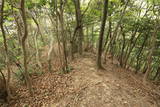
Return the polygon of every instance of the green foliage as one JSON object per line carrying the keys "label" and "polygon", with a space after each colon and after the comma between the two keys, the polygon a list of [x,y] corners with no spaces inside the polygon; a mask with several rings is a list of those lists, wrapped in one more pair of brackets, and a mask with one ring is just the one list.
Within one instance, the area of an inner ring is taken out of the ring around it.
{"label": "green foliage", "polygon": [[148,2],[152,4],[155,4],[156,5],[160,4],[160,0],[145,0]]}
{"label": "green foliage", "polygon": [[29,105],[25,105],[22,107],[29,107]]}
{"label": "green foliage", "polygon": [[35,8],[33,7],[40,8],[41,8],[47,4],[48,0],[27,0],[26,2],[26,6],[30,9]]}
{"label": "green foliage", "polygon": [[73,68],[72,66],[68,66],[67,72],[69,73],[70,72],[74,69]]}
{"label": "green foliage", "polygon": [[16,70],[15,76],[17,79],[24,82],[25,81],[23,73],[24,71],[20,69],[17,71]]}
{"label": "green foliage", "polygon": [[[19,81],[24,82],[25,82],[24,71],[23,69],[18,69],[15,73],[14,72],[15,76]],[[43,74],[43,72],[39,71],[38,72],[33,70],[33,69],[30,68],[28,71],[28,72],[30,76],[34,75],[38,76]]]}
{"label": "green foliage", "polygon": [[66,70],[64,72],[63,69],[60,73],[59,71],[59,74],[63,74],[70,73],[73,69],[73,67],[72,66],[68,66]]}

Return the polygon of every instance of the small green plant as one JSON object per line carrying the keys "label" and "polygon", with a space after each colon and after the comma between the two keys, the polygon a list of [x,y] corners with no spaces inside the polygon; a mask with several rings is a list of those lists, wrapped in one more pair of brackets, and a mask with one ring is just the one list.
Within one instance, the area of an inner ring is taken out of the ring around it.
{"label": "small green plant", "polygon": [[30,107],[28,105],[24,105],[23,107]]}
{"label": "small green plant", "polygon": [[73,67],[69,66],[65,69],[65,71],[62,70],[60,73],[61,74],[65,74],[71,72],[73,69]]}
{"label": "small green plant", "polygon": [[72,66],[68,66],[67,71],[67,73],[71,72],[73,69],[73,67]]}
{"label": "small green plant", "polygon": [[21,81],[25,81],[24,80],[23,70],[20,70],[20,69],[15,73],[14,73],[16,78]]}
{"label": "small green plant", "polygon": [[[24,82],[25,78],[24,77],[24,70],[23,69],[19,69],[15,74],[16,78],[21,81]],[[32,74],[34,72],[32,70],[28,70],[29,74]]]}
{"label": "small green plant", "polygon": [[[24,77],[24,70],[23,69],[19,69],[16,73],[14,73],[16,78],[21,81],[24,82],[25,78]],[[31,69],[28,70],[29,75],[34,75],[32,74],[37,75],[42,75],[44,73],[40,71],[38,72],[34,71]]]}

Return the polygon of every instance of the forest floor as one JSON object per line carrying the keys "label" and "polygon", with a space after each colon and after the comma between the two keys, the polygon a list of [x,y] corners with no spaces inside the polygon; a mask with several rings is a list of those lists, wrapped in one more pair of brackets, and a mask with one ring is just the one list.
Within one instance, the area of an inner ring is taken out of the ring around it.
{"label": "forest floor", "polygon": [[134,75],[128,71],[123,69],[112,63],[110,59],[107,59],[107,63],[104,64],[105,70],[97,70],[95,63],[95,56],[91,54],[87,53],[87,54],[80,58],[75,59],[70,65],[73,69],[70,73],[66,74],[62,74],[57,72],[50,73],[46,72],[41,75],[32,77],[33,79],[34,97],[30,97],[26,88],[25,85],[17,85],[16,92],[17,98],[9,103],[11,104],[4,104],[0,106],[4,107],[8,106],[9,107],[160,107],[160,96],[153,92],[155,89],[150,85],[144,86],[138,76]]}

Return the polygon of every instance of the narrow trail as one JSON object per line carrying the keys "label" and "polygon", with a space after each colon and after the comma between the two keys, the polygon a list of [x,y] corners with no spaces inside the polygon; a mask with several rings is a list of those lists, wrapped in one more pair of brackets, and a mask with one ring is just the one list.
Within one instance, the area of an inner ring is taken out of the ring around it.
{"label": "narrow trail", "polygon": [[136,87],[139,85],[133,82],[135,81],[123,74],[119,75],[123,72],[117,72],[115,71],[119,69],[118,68],[116,69],[114,65],[109,64],[108,62],[106,66],[105,65],[106,70],[101,71],[97,71],[93,58],[83,58],[76,60],[73,65],[74,71],[72,83],[73,89],[74,87],[75,92],[70,94],[66,96],[57,103],[52,104],[57,106],[56,107],[107,107],[158,107],[157,102],[145,91],[140,87],[142,86]]}
{"label": "narrow trail", "polygon": [[[8,105],[2,105],[2,107],[59,107],[160,107],[160,97],[155,95],[148,89],[139,82],[135,78],[132,74],[119,67],[114,64],[112,64],[110,59],[107,59],[107,63],[104,64],[105,70],[97,70],[95,63],[95,56],[89,54],[79,58],[75,59],[70,65],[73,69],[71,73],[65,74],[60,74],[59,72],[55,72],[51,73],[47,72],[45,67],[43,68],[44,74],[36,76],[37,77],[32,77],[33,81],[34,97],[29,96],[28,91],[25,85],[17,85],[16,93],[18,97]],[[1,107],[1,103],[0,106]]]}

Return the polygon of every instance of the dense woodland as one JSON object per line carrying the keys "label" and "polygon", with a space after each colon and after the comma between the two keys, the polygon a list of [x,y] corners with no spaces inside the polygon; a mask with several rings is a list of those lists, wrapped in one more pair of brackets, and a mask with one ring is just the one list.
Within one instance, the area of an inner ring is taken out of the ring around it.
{"label": "dense woodland", "polygon": [[[98,72],[106,72],[107,66],[105,66],[109,59],[111,63],[121,68],[126,70],[129,75],[131,73],[139,76],[141,81],[144,86],[148,86],[153,83],[158,84],[160,83],[160,0],[1,0],[0,3],[0,98],[5,102],[9,103],[13,100],[17,99],[13,89],[19,85],[12,85],[19,83],[25,85],[27,92],[33,97],[35,96],[35,92],[33,80],[33,75],[35,74],[39,76],[43,75],[47,72],[52,73],[49,75],[54,75],[53,72],[59,72],[60,74],[67,75],[74,69],[71,65],[71,62],[79,58],[83,58],[86,53],[92,53],[95,57],[93,62]],[[118,62],[115,64],[115,60]],[[159,85],[155,86],[159,88]]]}

